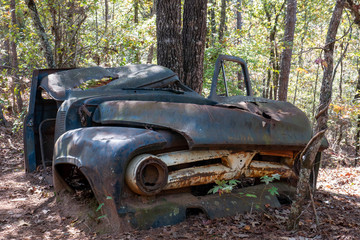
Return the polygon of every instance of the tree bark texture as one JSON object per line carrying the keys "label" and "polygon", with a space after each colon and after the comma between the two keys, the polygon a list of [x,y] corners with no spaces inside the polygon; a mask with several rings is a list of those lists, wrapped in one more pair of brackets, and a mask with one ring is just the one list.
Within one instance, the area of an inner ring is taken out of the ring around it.
{"label": "tree bark texture", "polygon": [[4,115],[3,114],[3,107],[0,103],[0,126],[5,126],[5,127],[9,126],[9,124]]}
{"label": "tree bark texture", "polygon": [[205,46],[206,30],[207,2],[207,0],[185,0],[184,6],[183,25],[182,37],[183,55],[183,82],[188,86],[200,94],[202,90],[203,80],[203,66]]}
{"label": "tree bark texture", "polygon": [[[360,115],[358,115],[357,118],[357,128],[355,138],[355,144],[356,148],[354,166],[356,167],[358,163],[358,159],[360,154]],[[356,93],[354,99],[354,101],[360,101],[360,69],[358,65],[358,76],[356,89]]]}
{"label": "tree bark texture", "polygon": [[222,43],[224,35],[226,24],[226,9],[227,5],[226,4],[226,0],[221,0],[221,8],[220,17],[219,34],[219,42]]}
{"label": "tree bark texture", "polygon": [[104,34],[106,34],[108,26],[108,19],[109,11],[108,0],[104,0],[104,5],[105,9],[103,10],[105,10],[104,14],[105,24]]}
{"label": "tree bark texture", "polygon": [[236,29],[240,31],[242,28],[242,24],[243,24],[242,20],[242,16],[241,11],[242,0],[237,0],[236,7]]}
{"label": "tree bark texture", "polygon": [[355,4],[354,1],[352,0],[346,0],[345,5],[346,8],[349,9],[354,19],[354,23],[358,25],[360,28],[360,9],[358,4],[356,4],[359,1],[355,1]]}
{"label": "tree bark texture", "polygon": [[314,136],[300,155],[301,167],[300,166],[299,179],[297,185],[296,199],[292,202],[289,218],[288,224],[288,228],[292,230],[297,229],[299,224],[300,216],[306,203],[306,199],[311,189],[309,179],[310,181],[311,172],[316,155],[320,147],[322,139],[326,131],[324,130]]}
{"label": "tree bark texture", "polygon": [[[11,88],[13,96],[14,101],[13,104],[13,109],[18,113],[22,112],[23,104],[21,96],[21,85],[20,80],[17,73],[18,71],[18,63],[17,48],[15,40],[16,33],[14,33],[12,38],[10,42],[10,53],[11,71],[12,84]],[[16,17],[16,5],[15,0],[11,0],[10,3],[11,18],[12,26],[12,31],[16,31],[17,22]],[[16,100],[16,105],[15,103]]]}
{"label": "tree bark texture", "polygon": [[158,0],[160,1],[156,1],[157,17],[156,16],[157,38],[157,64],[167,67],[175,72],[182,79],[183,74],[182,73],[183,66],[182,65],[182,52],[181,29],[181,0],[174,0],[162,1]]}
{"label": "tree bark texture", "polygon": [[319,150],[322,137],[327,129],[328,109],[331,99],[332,94],[333,72],[333,55],[337,32],[341,19],[342,14],[344,7],[345,0],[337,0],[328,29],[325,47],[324,50],[324,56],[326,63],[324,70],[318,110],[316,118],[317,122],[315,129],[315,136],[310,141],[300,156],[301,166],[296,198],[292,205],[288,225],[289,229],[296,229],[298,226],[300,215],[304,205],[305,199],[309,194],[310,188],[309,179],[311,170],[313,167],[316,154]]}
{"label": "tree bark texture", "polygon": [[40,39],[41,44],[44,51],[45,58],[47,62],[48,67],[51,68],[56,68],[52,48],[49,41],[48,37],[42,24],[34,0],[25,0],[26,3],[30,11],[32,20],[33,20],[34,25],[37,30],[38,35]]}
{"label": "tree bark texture", "polygon": [[327,35],[326,40],[326,44],[324,50],[324,60],[326,61],[326,65],[324,69],[322,84],[320,94],[320,100],[318,110],[318,114],[326,109],[326,110],[317,120],[317,124],[314,132],[319,132],[327,128],[328,113],[327,109],[331,101],[332,93],[333,77],[333,56],[335,45],[337,31],[340,24],[345,0],[337,0],[329,26]]}
{"label": "tree bark texture", "polygon": [[[278,23],[278,19],[285,5],[285,1],[283,2],[281,7],[279,11],[275,12],[273,25],[272,26],[273,10],[264,0],[263,7],[270,30],[269,39],[270,43],[269,66],[267,76],[266,84],[264,93],[265,93],[264,97],[272,99],[276,99],[277,95],[278,88],[279,70],[278,51],[276,41],[275,43]],[[272,80],[272,86],[271,83],[271,78]],[[274,98],[273,97],[274,94]]]}
{"label": "tree bark texture", "polygon": [[149,49],[149,52],[147,58],[147,64],[152,64],[153,57],[154,53],[154,44],[152,44]]}
{"label": "tree bark texture", "polygon": [[137,24],[139,23],[139,0],[134,0],[133,4],[134,10],[134,23]]}
{"label": "tree bark texture", "polygon": [[216,4],[215,0],[209,0],[210,5],[209,14],[210,15],[209,18],[210,28],[209,26],[210,34],[210,39],[211,45],[213,45],[215,41],[216,26],[215,13],[215,8]]}
{"label": "tree bark texture", "polygon": [[288,84],[291,64],[292,52],[294,37],[295,26],[296,22],[296,18],[297,0],[288,0],[287,3],[286,24],[283,44],[284,49],[282,53],[280,66],[279,87],[279,100],[283,101],[287,101]]}
{"label": "tree bark texture", "polygon": [[[55,64],[58,68],[75,67],[77,66],[77,56],[80,54],[81,50],[80,44],[78,44],[79,39],[78,35],[79,31],[87,16],[86,14],[85,7],[80,5],[80,2],[76,1],[70,1],[65,4],[55,0],[49,0],[48,5],[51,14],[52,22],[51,30],[54,37],[54,58]],[[109,18],[108,14],[108,1],[106,1],[104,15],[105,23],[105,27],[103,31],[103,37],[107,30],[107,23]],[[97,9],[95,9],[95,23],[96,40],[98,41]],[[103,54],[106,54],[108,50],[105,45]]]}

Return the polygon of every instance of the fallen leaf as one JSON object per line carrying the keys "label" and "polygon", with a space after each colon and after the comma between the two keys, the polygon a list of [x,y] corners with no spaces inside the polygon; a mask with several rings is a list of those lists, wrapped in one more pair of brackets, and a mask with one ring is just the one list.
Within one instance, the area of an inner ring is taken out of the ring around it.
{"label": "fallen leaf", "polygon": [[251,227],[248,225],[246,225],[246,227],[245,225],[243,229],[247,231],[250,231]]}
{"label": "fallen leaf", "polygon": [[20,220],[18,224],[18,226],[29,226],[32,224],[28,224],[30,223],[23,221],[25,220]]}

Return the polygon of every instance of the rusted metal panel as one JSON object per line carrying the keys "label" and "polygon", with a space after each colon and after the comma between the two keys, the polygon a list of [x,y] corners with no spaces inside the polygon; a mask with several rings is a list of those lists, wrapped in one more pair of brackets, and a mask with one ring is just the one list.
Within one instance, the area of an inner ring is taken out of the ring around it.
{"label": "rusted metal panel", "polygon": [[165,187],[165,189],[173,189],[185,187],[205,184],[212,183],[216,180],[227,180],[239,178],[242,174],[243,170],[247,167],[255,153],[256,152],[249,152],[247,153],[244,152],[240,153],[231,154],[226,156],[220,156],[225,164],[214,164],[203,166],[186,168],[175,171],[169,173],[168,183]]}
{"label": "rusted metal panel", "polygon": [[189,163],[198,161],[206,159],[212,159],[224,157],[231,155],[231,151],[227,150],[213,150],[203,151],[199,150],[197,151],[179,151],[161,154],[156,155],[168,166],[172,166],[180,164]]}
{"label": "rusted metal panel", "polygon": [[[124,187],[125,189],[124,173],[129,160],[136,155],[162,148],[166,143],[166,139],[160,134],[151,130],[130,128],[114,127],[89,127],[66,132],[56,141],[54,151],[54,163],[55,169],[62,164],[71,164],[78,167],[88,180],[91,186],[95,196],[99,203],[104,203],[104,209],[108,209],[107,216],[114,221],[119,217],[117,212],[122,206]],[[62,190],[55,186],[56,191]],[[60,175],[65,173],[59,172]]]}
{"label": "rusted metal panel", "polygon": [[[138,194],[143,195],[154,195],[151,191],[143,190],[142,186],[147,184],[145,173],[140,170],[143,163],[153,168],[153,162],[157,161],[157,165],[164,165],[168,167],[179,166],[184,166],[181,168],[173,171],[161,170],[162,168],[157,168],[155,176],[158,177],[149,186],[155,188],[157,193],[163,190],[176,189],[212,183],[216,180],[226,180],[237,179],[243,176],[258,178],[267,175],[278,174],[283,178],[293,178],[295,175],[292,169],[282,163],[258,161],[252,159],[258,152],[237,152],[233,153],[227,150],[211,150],[207,151],[180,151],[154,155],[146,154],[140,155],[131,160],[126,171],[126,182],[131,189]],[[221,159],[221,163],[205,163],[200,166],[194,166],[190,163],[200,162],[209,159]],[[273,152],[261,152],[261,154],[272,154],[276,156],[287,156],[294,154],[286,151],[284,153],[272,151]],[[146,163],[150,160],[152,162]]]}
{"label": "rusted metal panel", "polygon": [[284,150],[282,151],[261,151],[260,153],[261,155],[276,156],[283,157],[294,158],[294,151],[290,151]]}
{"label": "rusted metal panel", "polygon": [[311,137],[312,132],[309,121],[303,112],[286,102],[274,103],[270,102],[265,104],[267,109],[275,108],[270,115],[278,117],[277,119],[259,114],[262,110],[259,106],[255,107],[257,111],[251,112],[247,110],[217,106],[175,103],[167,103],[148,101],[109,101],[100,104],[94,113],[93,120],[103,124],[134,124],[152,127],[163,127],[171,129],[178,132],[184,136],[188,142],[190,148],[214,146],[232,148],[244,145],[260,146],[264,145],[277,147],[284,146],[296,148],[300,150],[304,147]]}
{"label": "rusted metal panel", "polygon": [[[135,199],[125,202],[125,207],[122,211],[124,218],[128,217],[130,224],[134,227],[140,229],[147,229],[181,222],[186,220],[187,210],[196,209],[202,211],[211,219],[222,217],[231,216],[251,211],[263,211],[268,207],[279,207],[280,203],[276,197],[268,193],[269,185],[262,184],[235,190],[230,194],[223,194],[220,198],[218,195],[194,196],[189,193],[180,193],[163,196],[154,199],[150,202],[145,204],[141,201]],[[285,184],[281,183],[273,183],[272,186],[277,187],[279,192],[286,195],[293,195],[296,191],[296,189]],[[246,197],[250,195],[251,197]]]}
{"label": "rusted metal panel", "polygon": [[[254,204],[278,206],[277,197],[264,198],[263,192],[269,186],[254,186],[219,198],[217,195],[205,196],[210,184],[217,180],[227,180],[245,177],[257,178],[278,173],[283,178],[297,178],[292,169],[296,155],[306,144],[311,137],[311,127],[304,113],[290,103],[252,97],[250,80],[245,62],[237,57],[220,56],[214,73],[219,73],[221,61],[228,60],[238,62],[242,66],[248,96],[237,96],[225,97],[216,95],[216,89],[212,89],[210,99],[206,99],[180,83],[177,76],[170,70],[160,66],[150,65],[136,65],[105,69],[99,67],[66,71],[47,70],[36,76],[32,86],[30,110],[26,120],[26,168],[32,170],[39,164],[32,141],[41,122],[56,115],[55,140],[53,166],[56,191],[71,186],[72,172],[80,172],[89,183],[99,203],[104,203],[103,209],[113,226],[119,226],[121,222],[130,223],[135,227],[142,228],[156,227],[177,223],[185,218],[187,209],[195,208],[203,210],[210,218],[232,215],[252,208]],[[115,81],[107,82],[107,85],[82,91],[73,89],[85,81],[105,78]],[[41,86],[55,99],[49,100],[41,99]],[[251,193],[261,197],[257,199],[243,198],[241,193]],[[200,197],[189,193],[198,189],[203,192]]]}
{"label": "rusted metal panel", "polygon": [[266,175],[270,176],[273,174],[277,174],[281,175],[282,178],[288,178],[295,177],[295,174],[291,168],[285,165],[277,163],[273,163],[257,161],[252,161],[249,167],[250,168],[245,171],[245,176],[247,177],[251,177],[258,178]]}

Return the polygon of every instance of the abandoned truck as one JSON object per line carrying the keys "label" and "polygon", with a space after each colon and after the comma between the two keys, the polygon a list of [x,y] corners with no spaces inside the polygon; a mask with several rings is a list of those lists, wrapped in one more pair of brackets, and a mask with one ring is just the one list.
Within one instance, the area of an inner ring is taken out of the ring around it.
{"label": "abandoned truck", "polygon": [[[246,64],[242,59],[231,56],[220,55],[216,62],[209,98],[204,98],[182,83],[174,72],[164,67],[155,65],[132,65],[113,68],[92,67],[88,68],[34,71],[31,88],[29,111],[24,124],[25,162],[26,172],[34,171],[39,167],[52,166],[54,187],[57,192],[63,190],[76,191],[86,188],[91,189],[106,216],[115,227],[128,226],[142,229],[173,224],[183,221],[191,211],[202,211],[210,218],[221,217],[243,212],[255,206],[261,209],[264,205],[279,206],[279,198],[264,191],[267,186],[260,184],[259,177],[277,174],[281,176],[281,182],[275,183],[280,193],[286,196],[297,181],[296,163],[299,153],[311,138],[312,130],[309,121],[303,112],[290,103],[254,97]],[[244,96],[229,94],[224,67],[225,62],[236,63],[243,79]],[[216,181],[239,179],[239,188],[228,195],[207,194]],[[249,199],[245,193],[251,193],[258,197]]]}

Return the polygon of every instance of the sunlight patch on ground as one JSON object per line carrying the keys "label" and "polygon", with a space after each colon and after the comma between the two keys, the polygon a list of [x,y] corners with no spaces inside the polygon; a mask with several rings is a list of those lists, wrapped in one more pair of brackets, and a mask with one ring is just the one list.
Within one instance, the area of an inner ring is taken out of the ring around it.
{"label": "sunlight patch on ground", "polygon": [[360,167],[355,168],[339,167],[332,169],[320,169],[318,181],[317,186],[318,189],[330,192],[341,196],[348,199],[356,202],[356,204],[360,206],[359,200],[360,196]]}

